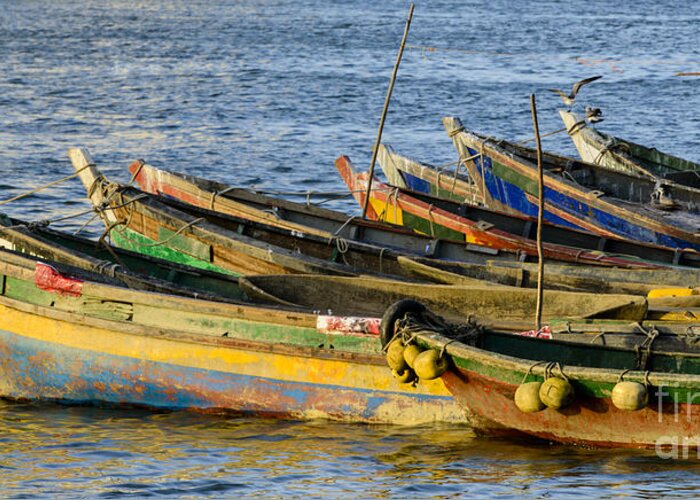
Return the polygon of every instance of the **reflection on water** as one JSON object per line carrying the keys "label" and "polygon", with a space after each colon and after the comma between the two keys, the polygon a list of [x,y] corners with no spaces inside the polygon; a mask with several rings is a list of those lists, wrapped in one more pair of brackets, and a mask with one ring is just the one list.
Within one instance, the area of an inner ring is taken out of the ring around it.
{"label": "reflection on water", "polygon": [[651,450],[593,450],[531,442],[526,444],[476,437],[464,426],[434,426],[414,428],[336,424],[325,422],[296,422],[187,413],[155,413],[138,410],[37,405],[4,402],[0,404],[0,466],[5,494],[57,495],[98,494],[103,496],[180,494],[202,496],[270,494],[274,496],[329,496],[352,495],[356,497],[396,496],[401,497],[487,494],[547,496],[557,494],[597,496],[604,492],[652,497],[665,492],[694,496],[700,468],[695,461],[660,461]]}

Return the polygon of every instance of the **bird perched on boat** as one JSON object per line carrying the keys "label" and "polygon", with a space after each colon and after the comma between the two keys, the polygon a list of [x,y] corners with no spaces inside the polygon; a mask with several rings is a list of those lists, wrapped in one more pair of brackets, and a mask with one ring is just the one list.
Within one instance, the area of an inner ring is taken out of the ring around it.
{"label": "bird perched on boat", "polygon": [[557,94],[561,97],[564,104],[570,108],[574,105],[576,96],[582,87],[592,82],[602,78],[602,75],[595,76],[580,80],[573,85],[572,90],[568,95],[562,91],[558,89],[546,89]]}
{"label": "bird perched on boat", "polygon": [[651,200],[653,205],[660,209],[665,210],[673,210],[678,208],[678,204],[672,199],[668,186],[664,184],[657,180],[655,185],[654,190],[651,194]]}
{"label": "bird perched on boat", "polygon": [[585,108],[585,114],[586,118],[590,123],[594,123],[603,121],[604,119],[602,115],[602,111],[600,108],[587,106]]}

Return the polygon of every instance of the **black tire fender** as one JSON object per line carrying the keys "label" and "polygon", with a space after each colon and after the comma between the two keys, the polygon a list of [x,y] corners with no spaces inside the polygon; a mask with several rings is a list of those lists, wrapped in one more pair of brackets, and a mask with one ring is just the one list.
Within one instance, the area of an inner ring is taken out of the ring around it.
{"label": "black tire fender", "polygon": [[395,324],[397,320],[401,319],[408,313],[419,314],[427,310],[425,305],[418,301],[411,299],[402,299],[387,308],[382,317],[380,325],[380,336],[381,344],[383,348],[393,339],[395,332]]}

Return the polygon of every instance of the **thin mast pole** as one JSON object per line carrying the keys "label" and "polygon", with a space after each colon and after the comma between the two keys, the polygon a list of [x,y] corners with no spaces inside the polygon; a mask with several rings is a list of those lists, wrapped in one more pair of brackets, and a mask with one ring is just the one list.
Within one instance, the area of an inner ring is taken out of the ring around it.
{"label": "thin mast pole", "polygon": [[541,321],[543,302],[544,261],[542,238],[542,231],[544,212],[544,179],[542,163],[542,156],[541,143],[539,131],[535,95],[531,93],[530,101],[537,155],[538,179],[539,192],[538,195],[537,242],[538,264],[537,301],[535,320],[537,329],[541,329]]}
{"label": "thin mast pole", "polygon": [[365,219],[369,204],[371,189],[378,150],[389,105],[391,96],[408,35],[409,30],[414,9],[414,4],[411,3],[400,47],[398,52],[386,97],[380,120],[376,141],[373,149],[366,194],[363,207],[362,218]]}

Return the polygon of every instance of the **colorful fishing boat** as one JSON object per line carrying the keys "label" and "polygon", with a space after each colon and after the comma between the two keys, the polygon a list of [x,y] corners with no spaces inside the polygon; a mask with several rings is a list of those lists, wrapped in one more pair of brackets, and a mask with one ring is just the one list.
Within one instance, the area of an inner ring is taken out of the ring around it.
{"label": "colorful fishing boat", "polygon": [[533,337],[506,335],[484,329],[476,325],[449,325],[413,301],[393,306],[383,318],[382,331],[396,332],[399,338],[390,344],[389,353],[408,349],[403,345],[413,343],[413,362],[416,374],[422,375],[421,381],[440,376],[457,400],[474,415],[472,424],[478,432],[520,437],[527,435],[556,442],[605,447],[658,447],[676,445],[698,447],[700,438],[700,405],[696,397],[700,392],[700,359],[697,352],[672,352],[655,350],[653,332],[636,347],[617,347],[567,342],[563,340],[537,337],[542,331],[533,332]]}
{"label": "colorful fishing boat", "polygon": [[71,149],[70,154],[74,168],[80,171],[80,178],[89,193],[92,204],[99,212],[106,226],[105,236],[109,236],[117,245],[132,250],[202,268],[241,274],[309,273],[349,275],[368,274],[400,276],[406,272],[396,263],[396,252],[391,249],[338,238],[328,238],[305,232],[224,214],[144,193],[138,189],[109,182],[94,165],[88,151],[83,149]]}
{"label": "colorful fishing boat", "polygon": [[[476,205],[484,203],[480,196],[474,200],[473,185],[466,169],[461,171],[462,162],[439,167],[416,161],[396,153],[388,146],[380,145],[378,159],[383,170],[392,185],[412,196],[456,214],[470,213],[472,217],[476,217],[508,232],[532,238],[536,234],[537,218],[510,214]],[[616,254],[630,255],[657,262],[698,267],[699,252],[692,250],[670,249],[662,246],[615,237],[603,236],[587,231],[578,230],[551,223],[544,222],[542,234],[543,241]]]}
{"label": "colorful fishing boat", "polygon": [[[417,424],[436,421],[465,422],[466,414],[458,409],[439,381],[416,388],[393,377],[384,366],[377,319],[323,314],[282,305],[268,306],[252,305],[235,278],[163,261],[13,220],[4,220],[0,242],[16,251],[0,250],[0,375],[0,396],[21,399],[49,400],[73,403],[107,403],[137,405],[156,408],[231,411],[290,418],[326,418],[348,421]],[[585,331],[619,332],[623,325],[580,321]],[[156,292],[166,279],[180,296]],[[218,303],[202,299],[201,289],[220,294]],[[658,330],[679,335],[680,329],[673,324],[663,324]],[[618,340],[632,342],[630,326]],[[578,323],[560,327],[565,332],[577,331]],[[683,324],[682,332],[691,332],[694,327]],[[325,295],[324,289],[316,288],[319,296]]]}
{"label": "colorful fishing boat", "polygon": [[[604,236],[616,236],[637,241],[651,243],[671,248],[700,250],[700,219],[693,201],[686,198],[687,190],[668,185],[664,195],[660,197],[657,184],[652,180],[617,172],[595,165],[551,154],[545,152],[543,156],[545,207],[544,219],[558,224],[585,230]],[[530,216],[537,216],[538,176],[536,151],[516,144],[466,131],[457,117],[446,117],[443,122],[469,174],[470,183],[480,187],[483,205],[499,210]],[[667,197],[675,201],[672,206],[663,202]]]}
{"label": "colorful fishing boat", "polygon": [[[684,197],[696,206],[700,205],[700,164],[671,155],[633,142],[600,132],[584,117],[571,111],[561,110],[559,112],[569,134],[577,149],[582,160],[620,172],[649,178],[658,183],[660,194],[670,182],[685,186],[688,194]],[[679,186],[675,186],[675,190],[684,189]],[[667,203],[674,203],[671,198]]]}
{"label": "colorful fishing boat", "polygon": [[135,405],[153,408],[228,411],[284,418],[322,418],[344,421],[414,425],[436,422],[466,422],[466,416],[440,382],[418,387],[400,383],[387,371],[378,333],[379,319],[329,316],[285,308],[224,303],[125,288],[118,280],[55,262],[39,261],[35,258],[0,249],[0,397],[94,404],[102,403]]}
{"label": "colorful fishing boat", "polygon": [[[454,206],[451,202],[435,198],[424,199],[424,195],[417,196],[382,183],[377,179],[373,179],[369,208],[367,214],[369,218],[406,226],[420,232],[434,236],[464,241],[467,244],[477,245],[502,251],[508,250],[522,256],[537,257],[536,241],[502,229],[492,222],[484,221],[477,215],[473,215],[470,207],[466,205],[456,214],[443,208],[444,205]],[[561,244],[544,242],[544,258],[566,262],[630,268],[657,268],[663,266],[654,262],[592,250]],[[368,175],[356,171],[349,158],[342,156],[335,161],[336,167],[360,205],[364,204]],[[523,219],[522,224],[529,229],[533,226]]]}
{"label": "colorful fishing boat", "polygon": [[[360,218],[308,204],[301,204],[233,187],[228,185],[191,176],[158,169],[138,160],[129,167],[132,176],[144,191],[229,215],[243,217],[333,239],[341,238],[348,241],[377,246],[387,259],[393,259],[396,254],[393,250],[407,256],[418,256],[477,264],[492,260],[507,261],[522,260],[525,256],[480,245],[456,243],[448,239],[435,238],[408,230],[400,226]],[[577,243],[580,237],[581,244],[597,250],[601,247],[610,248],[616,254],[626,250],[646,258],[657,249],[615,241],[607,242],[587,234],[579,234],[564,228],[548,227],[546,234],[548,239]],[[474,215],[484,222],[491,221],[506,229],[519,233],[524,230],[525,222],[520,218],[499,214],[492,214],[485,210],[474,208]],[[696,257],[700,266],[700,254],[678,254],[677,260],[691,260]],[[441,207],[457,211],[458,206],[431,199]],[[675,254],[664,249],[660,258],[671,259]],[[176,207],[186,210],[186,206],[179,204]]]}

